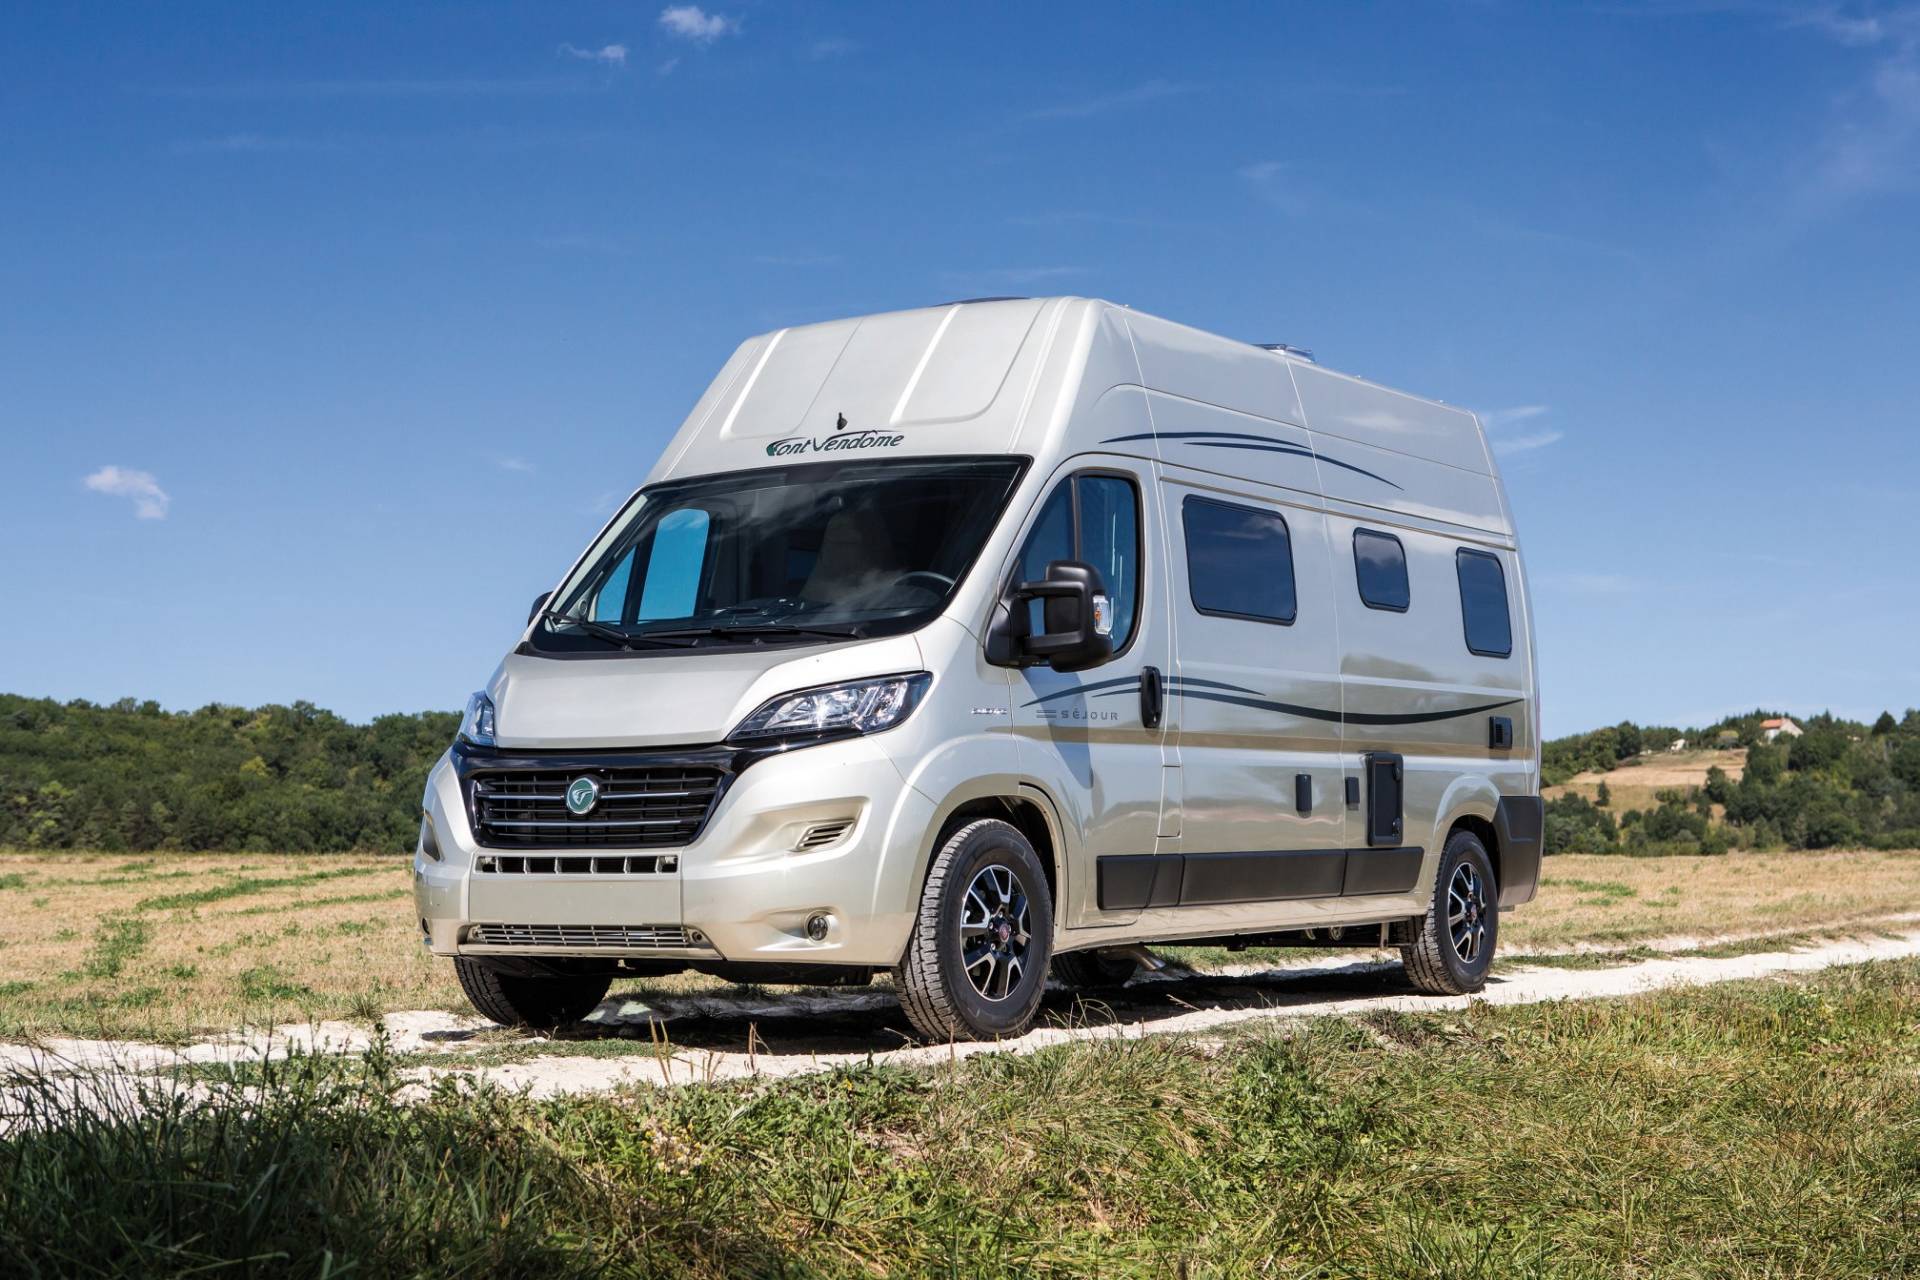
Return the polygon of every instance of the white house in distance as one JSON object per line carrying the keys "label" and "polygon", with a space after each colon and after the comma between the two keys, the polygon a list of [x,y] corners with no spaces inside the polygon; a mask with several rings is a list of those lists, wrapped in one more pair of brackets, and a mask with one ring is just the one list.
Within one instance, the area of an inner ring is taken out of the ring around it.
{"label": "white house in distance", "polygon": [[1763,719],[1760,727],[1764,741],[1771,743],[1781,736],[1796,737],[1802,736],[1803,730],[1789,717]]}

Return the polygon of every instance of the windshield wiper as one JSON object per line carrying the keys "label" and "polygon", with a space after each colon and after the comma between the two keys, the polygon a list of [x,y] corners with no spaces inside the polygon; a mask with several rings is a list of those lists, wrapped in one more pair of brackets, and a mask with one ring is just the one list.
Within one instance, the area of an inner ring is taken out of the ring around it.
{"label": "windshield wiper", "polygon": [[798,636],[817,636],[838,639],[865,639],[865,629],[854,623],[840,629],[783,624],[761,624],[739,625],[720,624],[710,626],[635,633],[634,638],[640,640],[656,637],[693,639],[710,637],[724,639],[793,635]]}
{"label": "windshield wiper", "polygon": [[[590,619],[580,618],[553,610],[547,610],[542,613],[543,618],[556,623],[571,624],[598,638],[614,644],[623,649],[631,650],[637,642],[651,642],[654,636],[627,632]],[[670,637],[659,642],[674,647],[687,647]]]}

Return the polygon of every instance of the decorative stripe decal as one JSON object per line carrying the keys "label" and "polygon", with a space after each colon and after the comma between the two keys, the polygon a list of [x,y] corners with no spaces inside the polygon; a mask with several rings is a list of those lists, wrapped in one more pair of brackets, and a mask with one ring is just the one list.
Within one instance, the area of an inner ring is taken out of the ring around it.
{"label": "decorative stripe decal", "polygon": [[1314,450],[1276,438],[1247,433],[1210,432],[1156,432],[1138,433],[1109,438],[1101,443],[1114,443],[1153,440],[1186,441],[1198,447],[1236,449],[1278,453],[1311,458],[1376,480],[1398,490],[1404,488],[1385,477],[1361,467],[1318,453]]}
{"label": "decorative stripe decal", "polygon": [[[1515,698],[1442,711],[1413,713],[1358,712],[1324,709],[1270,700],[1256,695],[1258,691],[1227,683],[1176,676],[1166,677],[1167,685],[1178,688],[1184,697],[1269,711],[1322,722],[1374,726],[1409,725],[1432,723],[1479,714],[1522,703],[1523,698]],[[1076,686],[1041,696],[1021,704],[1023,708],[1076,695],[1090,695],[1101,698],[1126,695],[1138,691],[1139,679],[1136,675]]]}

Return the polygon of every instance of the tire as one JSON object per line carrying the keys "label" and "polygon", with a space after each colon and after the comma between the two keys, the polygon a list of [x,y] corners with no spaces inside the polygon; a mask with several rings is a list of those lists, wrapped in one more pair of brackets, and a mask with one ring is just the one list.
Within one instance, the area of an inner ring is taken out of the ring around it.
{"label": "tire", "polygon": [[1479,838],[1468,830],[1455,831],[1445,844],[1428,912],[1419,922],[1413,943],[1400,949],[1405,970],[1414,987],[1429,994],[1462,995],[1482,990],[1496,949],[1498,926],[1498,890],[1488,853]]}
{"label": "tire", "polygon": [[[934,856],[905,954],[894,974],[901,1003],[913,1028],[930,1041],[1018,1036],[1033,1026],[1044,989],[1053,929],[1050,898],[1042,865],[1027,837],[1009,823],[990,819],[970,822],[952,831]],[[977,956],[970,970],[966,957]]]}
{"label": "tire", "polygon": [[1140,964],[1132,957],[1104,950],[1083,950],[1055,956],[1051,963],[1051,973],[1055,980],[1070,988],[1081,990],[1121,987],[1137,973]]}
{"label": "tire", "polygon": [[611,976],[576,976],[532,977],[507,974],[471,958],[455,957],[455,972],[469,1001],[480,1014],[503,1026],[548,1030],[580,1020],[600,1003],[611,984]]}

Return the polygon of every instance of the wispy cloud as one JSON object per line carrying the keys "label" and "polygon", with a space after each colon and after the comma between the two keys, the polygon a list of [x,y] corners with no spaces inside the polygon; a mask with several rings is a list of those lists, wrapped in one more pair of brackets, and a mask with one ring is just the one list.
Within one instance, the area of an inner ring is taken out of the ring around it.
{"label": "wispy cloud", "polygon": [[1559,572],[1533,575],[1533,581],[1541,587],[1571,594],[1608,596],[1632,593],[1640,588],[1641,582],[1627,575],[1603,572]]}
{"label": "wispy cloud", "polygon": [[495,465],[504,471],[516,473],[531,473],[536,469],[533,463],[523,458],[516,456],[499,456],[494,459]]}
{"label": "wispy cloud", "polygon": [[561,54],[574,59],[612,67],[625,68],[629,51],[624,44],[610,43],[596,49],[578,47],[570,43],[564,43],[558,47]]}
{"label": "wispy cloud", "polygon": [[[1887,190],[1910,187],[1920,181],[1920,11],[1920,7],[1874,25],[1880,33],[1867,42],[1880,51],[1861,86],[1846,95],[1814,156],[1801,194],[1811,213],[1822,213]],[[1864,36],[1846,41],[1858,47]]]}
{"label": "wispy cloud", "polygon": [[1319,201],[1318,191],[1300,177],[1286,161],[1264,160],[1243,165],[1236,174],[1262,202],[1289,216],[1297,216],[1311,211]]}
{"label": "wispy cloud", "polygon": [[700,44],[709,44],[723,36],[738,33],[741,28],[740,20],[716,12],[710,14],[697,5],[680,5],[663,8],[658,20],[660,26],[670,35]]}
{"label": "wispy cloud", "polygon": [[846,37],[834,36],[815,40],[806,48],[806,56],[812,60],[819,61],[842,57],[852,53],[860,46],[854,41]]}
{"label": "wispy cloud", "polygon": [[1159,79],[1153,79],[1128,89],[1046,107],[1027,112],[1022,118],[1032,120],[1086,119],[1114,111],[1197,92],[1199,86],[1173,83]]}
{"label": "wispy cloud", "polygon": [[988,268],[969,271],[949,271],[941,273],[941,279],[947,287],[959,289],[980,288],[1008,288],[1023,287],[1046,281],[1086,274],[1087,268],[1070,265],[1043,265],[1041,266]]}
{"label": "wispy cloud", "polygon": [[338,150],[340,145],[336,140],[314,137],[300,137],[244,131],[209,137],[180,139],[169,144],[168,151],[175,155],[264,155],[282,153]]}
{"label": "wispy cloud", "polygon": [[221,100],[252,100],[312,98],[510,96],[589,92],[594,86],[575,78],[441,78],[358,80],[300,80],[202,85],[134,86],[134,91],[172,98]]}
{"label": "wispy cloud", "polygon": [[755,264],[788,267],[816,267],[838,265],[844,260],[837,254],[815,253],[798,253],[796,254],[763,254],[755,255],[752,260]]}
{"label": "wispy cloud", "polygon": [[1550,412],[1547,405],[1524,405],[1484,412],[1479,415],[1491,445],[1495,452],[1504,456],[1523,453],[1550,446],[1564,438],[1564,431],[1538,421]]}
{"label": "wispy cloud", "polygon": [[133,502],[137,518],[145,520],[160,520],[167,516],[171,499],[151,473],[107,464],[84,478],[83,485],[91,491],[107,495],[130,498]]}

